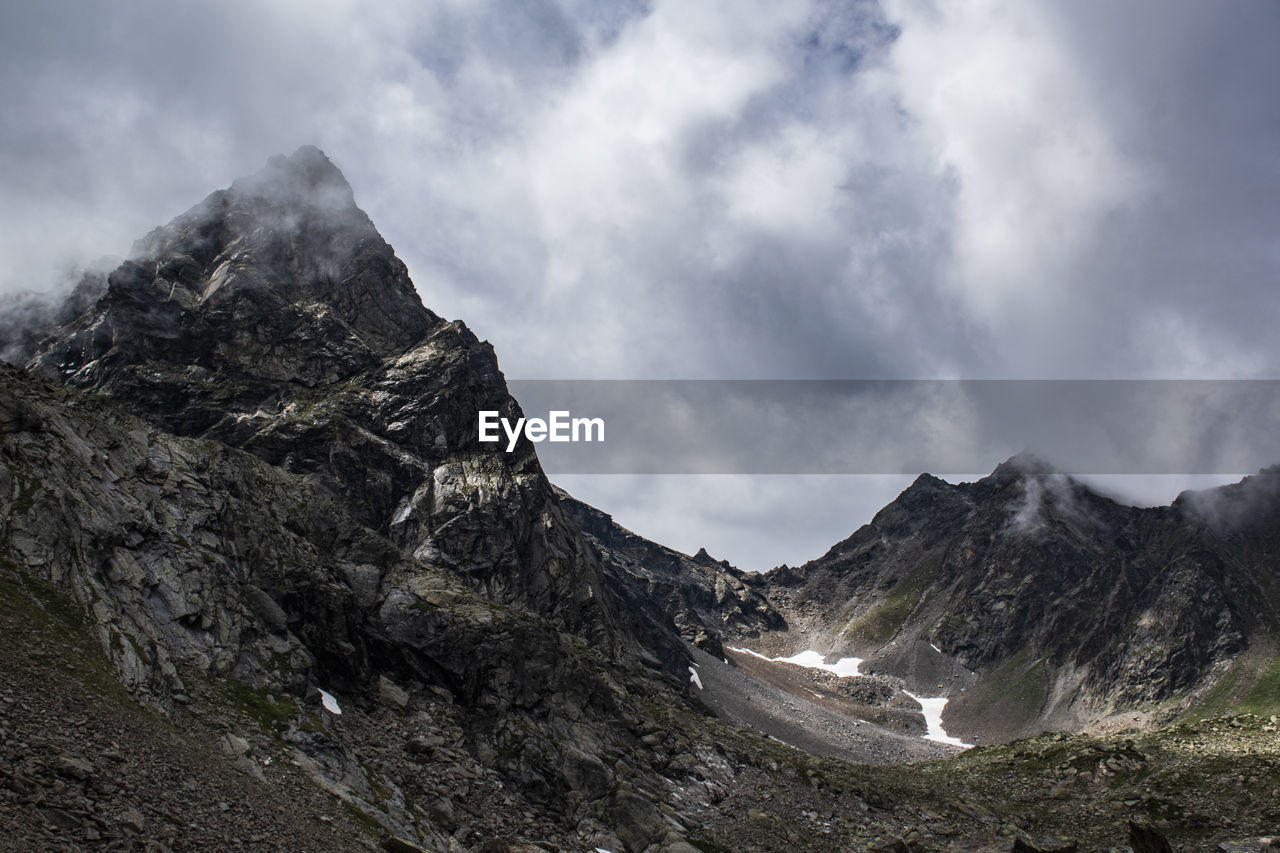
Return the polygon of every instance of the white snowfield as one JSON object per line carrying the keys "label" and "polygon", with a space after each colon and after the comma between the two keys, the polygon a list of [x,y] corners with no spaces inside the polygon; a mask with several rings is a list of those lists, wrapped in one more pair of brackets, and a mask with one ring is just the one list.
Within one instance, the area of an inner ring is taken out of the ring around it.
{"label": "white snowfield", "polygon": [[699,690],[704,689],[699,675],[694,666],[689,666],[688,669],[691,675],[690,677],[690,681],[697,686]]}
{"label": "white snowfield", "polygon": [[[854,657],[842,658],[831,664],[825,663],[823,655],[813,650],[806,650],[791,656],[774,658],[763,655],[750,649],[729,647],[733,651],[749,654],[768,661],[792,663],[798,665],[830,672],[841,677],[861,677],[859,668],[864,659]],[[941,717],[948,699],[944,697],[920,697],[904,690],[910,696],[921,704],[928,731],[921,738],[968,749],[973,746],[947,734],[942,726]]]}
{"label": "white snowfield", "polygon": [[921,704],[927,725],[927,732],[923,737],[927,739],[964,748],[970,748],[974,745],[965,743],[958,738],[947,735],[942,725],[941,719],[944,708],[948,701],[947,697],[940,697],[926,698],[917,696],[907,691],[903,691]]}
{"label": "white snowfield", "polygon": [[771,658],[749,649],[729,647],[733,651],[749,654],[764,660],[791,663],[811,668],[824,670],[841,677],[855,677],[861,675],[859,668],[864,659],[854,657],[838,659],[834,664],[827,664],[823,662],[823,655],[811,650],[803,651],[789,657]]}

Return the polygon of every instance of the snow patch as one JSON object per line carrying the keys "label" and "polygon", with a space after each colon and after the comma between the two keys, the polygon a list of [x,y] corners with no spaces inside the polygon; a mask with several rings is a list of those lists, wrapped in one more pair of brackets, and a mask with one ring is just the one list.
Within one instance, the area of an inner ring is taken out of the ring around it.
{"label": "snow patch", "polygon": [[841,677],[855,677],[861,675],[859,668],[864,659],[854,657],[842,658],[831,664],[825,663],[823,655],[813,650],[806,650],[788,657],[771,658],[746,648],[739,648],[729,647],[733,651],[746,653],[768,661],[790,663],[826,671]]}
{"label": "snow patch", "polygon": [[927,727],[927,733],[922,737],[937,742],[970,749],[974,745],[965,743],[958,738],[946,734],[941,721],[943,711],[948,701],[946,697],[923,698],[905,691],[909,696],[921,704]]}
{"label": "snow patch", "polygon": [[697,686],[699,690],[703,690],[703,685],[697,672],[693,666],[689,666],[688,669],[691,674],[690,681]]}
{"label": "snow patch", "polygon": [[335,697],[328,692],[322,689],[318,689],[321,696],[322,702],[324,709],[335,715],[341,715],[342,711]]}

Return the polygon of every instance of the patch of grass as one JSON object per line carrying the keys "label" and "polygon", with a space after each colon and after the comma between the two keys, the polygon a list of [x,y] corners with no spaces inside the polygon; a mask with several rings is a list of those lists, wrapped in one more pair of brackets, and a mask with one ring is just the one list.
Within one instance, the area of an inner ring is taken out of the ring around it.
{"label": "patch of grass", "polygon": [[1243,667],[1241,659],[1237,658],[1207,693],[1202,701],[1188,711],[1184,718],[1190,720],[1199,720],[1225,712],[1231,706],[1232,696],[1238,685],[1239,670]]}
{"label": "patch of grass", "polygon": [[223,401],[230,401],[253,389],[253,383],[245,380],[230,380],[220,376],[216,377],[206,377],[200,380],[197,387],[202,391],[208,394],[213,399]]}
{"label": "patch of grass", "polygon": [[1276,712],[1280,707],[1280,655],[1273,655],[1268,664],[1258,675],[1257,681],[1237,706],[1237,710],[1262,715]]}
{"label": "patch of grass", "polygon": [[305,714],[297,724],[298,729],[311,733],[328,733],[319,714],[315,713]]}
{"label": "patch of grass", "polygon": [[1280,656],[1273,652],[1264,653],[1252,663],[1247,652],[1235,660],[1230,667],[1206,694],[1204,699],[1185,714],[1183,719],[1198,720],[1230,712],[1240,712],[1266,715],[1280,712]]}
{"label": "patch of grass", "polygon": [[1017,705],[1038,711],[1043,702],[1047,692],[1048,685],[1043,663],[1034,662],[1029,665],[1024,663],[1020,671],[1015,669],[1005,683],[1006,696]]}
{"label": "patch of grass", "polygon": [[25,644],[33,653],[42,654],[64,672],[105,695],[128,701],[128,693],[118,679],[98,640],[86,627],[88,623],[84,609],[54,584],[23,570],[9,557],[0,557],[0,605],[9,620],[16,620],[19,624],[14,636],[6,636],[6,642]]}
{"label": "patch of grass", "polygon": [[265,734],[278,736],[298,710],[295,702],[274,700],[263,690],[248,685],[231,677],[209,679],[208,683],[220,697],[225,705],[257,724]]}
{"label": "patch of grass", "polygon": [[861,616],[853,621],[841,632],[843,636],[853,636],[865,643],[879,645],[890,641],[916,609],[927,602],[926,588],[936,579],[941,560],[939,555],[932,553],[920,559],[914,567],[888,590],[884,597]]}
{"label": "patch of grass", "polygon": [[350,801],[342,801],[341,806],[358,829],[376,840],[381,839],[386,831],[378,820]]}
{"label": "patch of grass", "polygon": [[1050,679],[1042,661],[1032,659],[1030,650],[1024,649],[989,674],[956,701],[966,706],[966,714],[978,719],[996,720],[1013,729],[1036,717],[1046,700],[1050,687]]}
{"label": "patch of grass", "polygon": [[394,797],[394,791],[380,781],[376,774],[371,771],[366,767],[360,767],[364,772],[367,781],[378,805],[384,807]]}

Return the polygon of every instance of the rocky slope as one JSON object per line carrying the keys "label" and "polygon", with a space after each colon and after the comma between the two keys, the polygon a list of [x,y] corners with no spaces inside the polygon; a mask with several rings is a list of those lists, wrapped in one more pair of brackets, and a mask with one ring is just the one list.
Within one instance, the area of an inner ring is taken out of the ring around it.
{"label": "rocky slope", "polygon": [[725,561],[717,561],[702,549],[691,557],[639,536],[615,523],[609,515],[557,490],[563,507],[580,528],[603,565],[609,585],[638,635],[668,658],[681,650],[667,649],[674,634],[696,649],[694,661],[702,688],[697,695],[723,720],[746,725],[809,752],[873,764],[897,763],[941,757],[955,751],[921,739],[927,728],[918,702],[905,694],[903,680],[876,676],[851,680],[793,664],[770,661],[733,649],[777,645],[789,628],[769,598],[764,576],[740,571]]}
{"label": "rocky slope", "polygon": [[[162,715],[180,715],[193,704],[208,716],[241,707],[274,738],[264,756],[298,763],[319,785],[398,835],[441,847],[455,828],[431,818],[432,797],[489,794],[495,805],[484,831],[500,834],[506,813],[529,810],[573,827],[612,814],[612,765],[644,766],[629,757],[644,717],[618,679],[635,668],[623,655],[607,660],[580,635],[566,633],[547,617],[480,598],[447,568],[414,558],[356,520],[318,484],[213,441],[169,436],[100,399],[43,384],[5,366],[0,410],[0,492],[6,495],[0,527],[5,545],[4,568],[19,591],[44,580],[90,615],[90,634],[126,687]],[[462,791],[443,792],[407,768],[435,764],[468,781]],[[323,687],[346,705],[342,728],[333,732],[317,700]],[[680,683],[642,672],[630,675],[645,689],[678,690]],[[392,720],[372,720],[379,707],[389,707]],[[504,783],[516,799],[504,804]]]}
{"label": "rocky slope", "polygon": [[768,573],[769,593],[794,630],[788,644],[867,658],[866,670],[898,674],[916,689],[953,697],[948,709],[949,732],[978,740],[1004,740],[1048,727],[1076,730],[1114,714],[1136,711],[1168,716],[1207,700],[1213,687],[1253,704],[1280,703],[1275,687],[1275,633],[1279,608],[1276,521],[1280,516],[1276,472],[1270,471],[1225,489],[1185,494],[1170,507],[1146,509],[1120,505],[1026,455],[1007,461],[986,479],[953,485],[925,474],[865,526],[816,561]]}

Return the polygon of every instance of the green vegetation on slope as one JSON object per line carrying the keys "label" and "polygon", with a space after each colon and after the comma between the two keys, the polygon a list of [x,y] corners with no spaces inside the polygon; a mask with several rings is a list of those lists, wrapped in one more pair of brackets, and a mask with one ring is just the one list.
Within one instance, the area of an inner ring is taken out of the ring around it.
{"label": "green vegetation on slope", "polygon": [[888,642],[905,624],[914,611],[928,601],[927,588],[936,579],[941,560],[940,554],[929,554],[919,560],[911,570],[890,587],[888,591],[868,610],[848,623],[840,632],[840,639],[853,639],[868,646],[878,646]]}
{"label": "green vegetation on slope", "polygon": [[1265,715],[1280,713],[1280,655],[1270,645],[1250,650],[1238,657],[1199,703],[1195,705],[1184,715],[1187,719],[1196,720],[1233,711]]}

